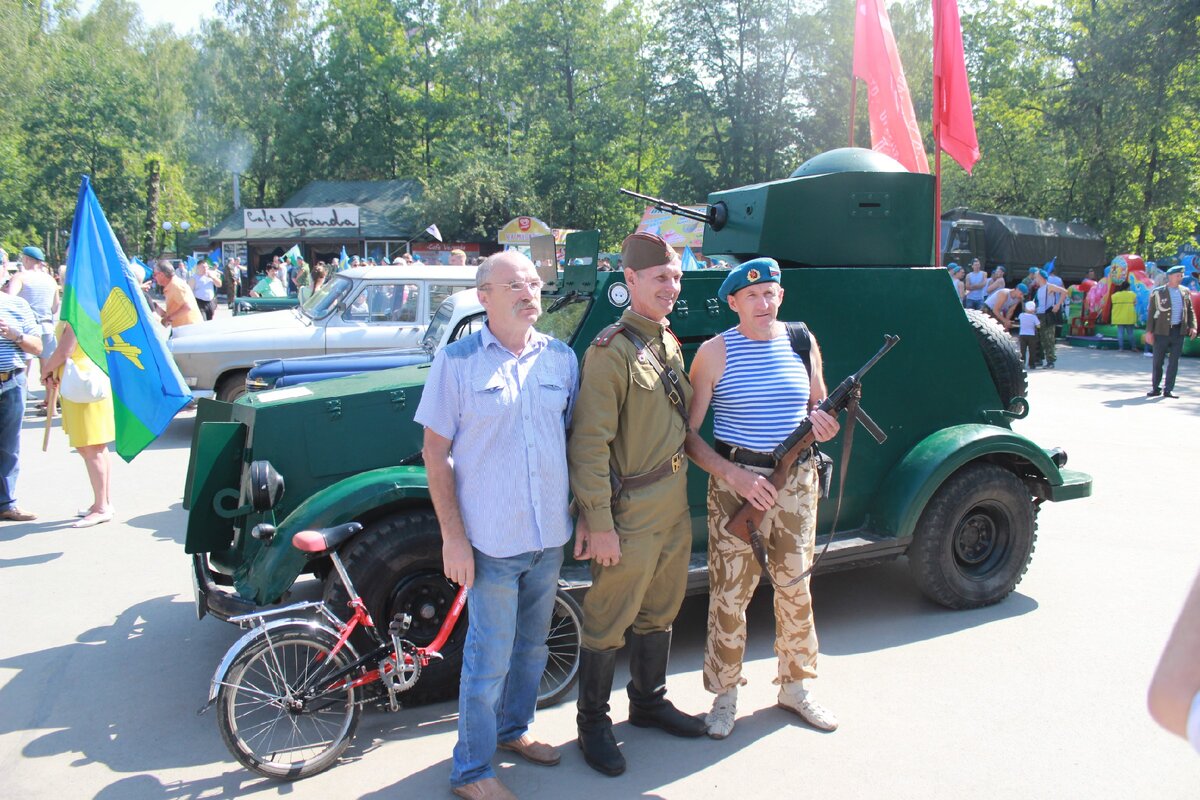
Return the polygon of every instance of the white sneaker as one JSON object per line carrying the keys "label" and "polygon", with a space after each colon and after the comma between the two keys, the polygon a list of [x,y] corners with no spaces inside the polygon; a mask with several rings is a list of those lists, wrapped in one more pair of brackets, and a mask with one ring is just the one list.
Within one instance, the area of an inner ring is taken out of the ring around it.
{"label": "white sneaker", "polygon": [[732,731],[735,724],[737,696],[737,688],[736,686],[716,696],[711,710],[705,717],[708,735],[715,739],[725,739]]}
{"label": "white sneaker", "polygon": [[825,731],[835,731],[838,726],[838,720],[831,712],[813,700],[810,693],[800,682],[781,685],[779,692],[777,706],[792,711],[797,714],[813,727]]}

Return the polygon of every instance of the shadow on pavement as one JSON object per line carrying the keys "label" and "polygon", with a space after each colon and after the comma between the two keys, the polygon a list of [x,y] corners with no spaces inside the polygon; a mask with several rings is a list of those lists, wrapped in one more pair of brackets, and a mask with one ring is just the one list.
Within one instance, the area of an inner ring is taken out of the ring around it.
{"label": "shadow on pavement", "polygon": [[47,553],[37,555],[11,559],[0,558],[0,569],[11,567],[18,567],[42,564],[52,561],[61,557],[64,554],[61,552]]}
{"label": "shadow on pavement", "polygon": [[[229,625],[222,630],[195,622],[192,605],[163,596],[136,604],[120,614],[112,625],[86,630],[71,644],[15,656],[0,661],[0,667],[15,673],[0,690],[0,735],[19,731],[36,733],[21,752],[26,759],[79,753],[72,766],[100,763],[117,773],[142,772],[229,761],[211,714],[198,718],[195,711],[204,703],[213,669],[239,631]],[[121,675],[115,691],[98,691],[94,676]]]}
{"label": "shadow on pavement", "polygon": [[833,655],[846,655],[877,651],[950,634],[1001,620],[1025,615],[1037,609],[1037,601],[1016,591],[1000,603],[980,609],[952,610],[936,605],[921,594],[910,576],[906,558],[881,565],[818,577],[814,582],[815,614],[821,652]]}
{"label": "shadow on pavement", "polygon": [[133,528],[151,531],[156,538],[182,545],[186,537],[187,515],[183,509],[181,503],[176,503],[166,510],[134,517],[125,521],[126,525]]}

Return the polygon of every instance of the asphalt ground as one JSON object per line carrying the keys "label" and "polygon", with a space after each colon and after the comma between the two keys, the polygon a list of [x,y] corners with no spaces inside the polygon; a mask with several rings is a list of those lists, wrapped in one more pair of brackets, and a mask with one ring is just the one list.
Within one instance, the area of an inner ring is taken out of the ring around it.
{"label": "asphalt ground", "polygon": [[[1146,687],[1180,604],[1200,564],[1194,484],[1200,441],[1200,359],[1183,359],[1177,400],[1145,399],[1150,360],[1137,354],[1059,347],[1059,369],[1031,373],[1031,415],[1014,427],[1040,444],[1067,448],[1071,467],[1092,473],[1096,492],[1091,499],[1043,506],[1034,561],[1016,592],[1000,605],[974,611],[948,611],[926,601],[913,586],[905,560],[813,579],[821,656],[818,695],[842,720],[837,733],[821,734],[775,706],[770,596],[760,593],[750,609],[750,638],[737,727],[726,741],[677,739],[628,725],[624,692],[615,693],[614,716],[630,771],[615,779],[587,769],[575,745],[573,701],[539,713],[533,733],[563,748],[562,764],[548,769],[497,756],[501,779],[522,798],[727,798],[731,796],[887,798],[1193,798],[1200,794],[1200,756],[1153,725],[1145,709]],[[113,458],[113,495],[119,521],[83,531],[69,528],[74,512],[90,500],[83,465],[56,426],[48,453],[41,452],[43,420],[31,414],[25,420],[19,498],[40,520],[0,526],[0,797],[126,800],[227,797],[363,798],[448,797],[449,758],[455,739],[455,704],[442,703],[390,713],[367,711],[345,759],[329,772],[293,785],[263,780],[237,766],[220,741],[214,713],[198,716],[212,671],[239,631],[216,619],[195,620],[180,503],[193,420],[187,411],[132,465]],[[677,621],[668,695],[684,710],[702,713],[711,704],[700,678],[706,600],[690,598]],[[618,666],[618,687],[628,675],[623,659]]]}

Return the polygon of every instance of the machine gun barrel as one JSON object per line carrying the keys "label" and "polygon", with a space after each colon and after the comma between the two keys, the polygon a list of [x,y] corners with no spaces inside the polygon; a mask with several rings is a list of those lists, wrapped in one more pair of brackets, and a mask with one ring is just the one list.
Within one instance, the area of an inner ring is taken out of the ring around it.
{"label": "machine gun barrel", "polygon": [[727,208],[723,200],[711,205],[705,204],[707,209],[703,212],[658,198],[623,188],[619,188],[619,193],[646,201],[658,209],[664,211],[708,224],[714,230],[722,230],[728,218]]}

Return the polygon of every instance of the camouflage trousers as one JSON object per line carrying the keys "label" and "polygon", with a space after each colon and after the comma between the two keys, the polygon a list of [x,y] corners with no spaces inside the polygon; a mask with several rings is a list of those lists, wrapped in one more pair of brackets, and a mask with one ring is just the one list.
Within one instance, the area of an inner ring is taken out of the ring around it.
{"label": "camouflage trousers", "polygon": [[[746,608],[761,577],[761,569],[750,546],[723,529],[743,500],[726,482],[710,476],[707,496],[709,533],[708,554],[710,596],[703,678],[706,690],[718,694],[746,682],[741,676],[746,637]],[[766,514],[761,529],[772,577],[780,584],[787,583],[808,568],[813,559],[817,505],[819,490],[814,460],[795,466],[774,507]],[[816,677],[818,646],[807,577],[790,587],[775,586],[774,609],[776,624],[775,650],[778,661],[777,685]]]}

